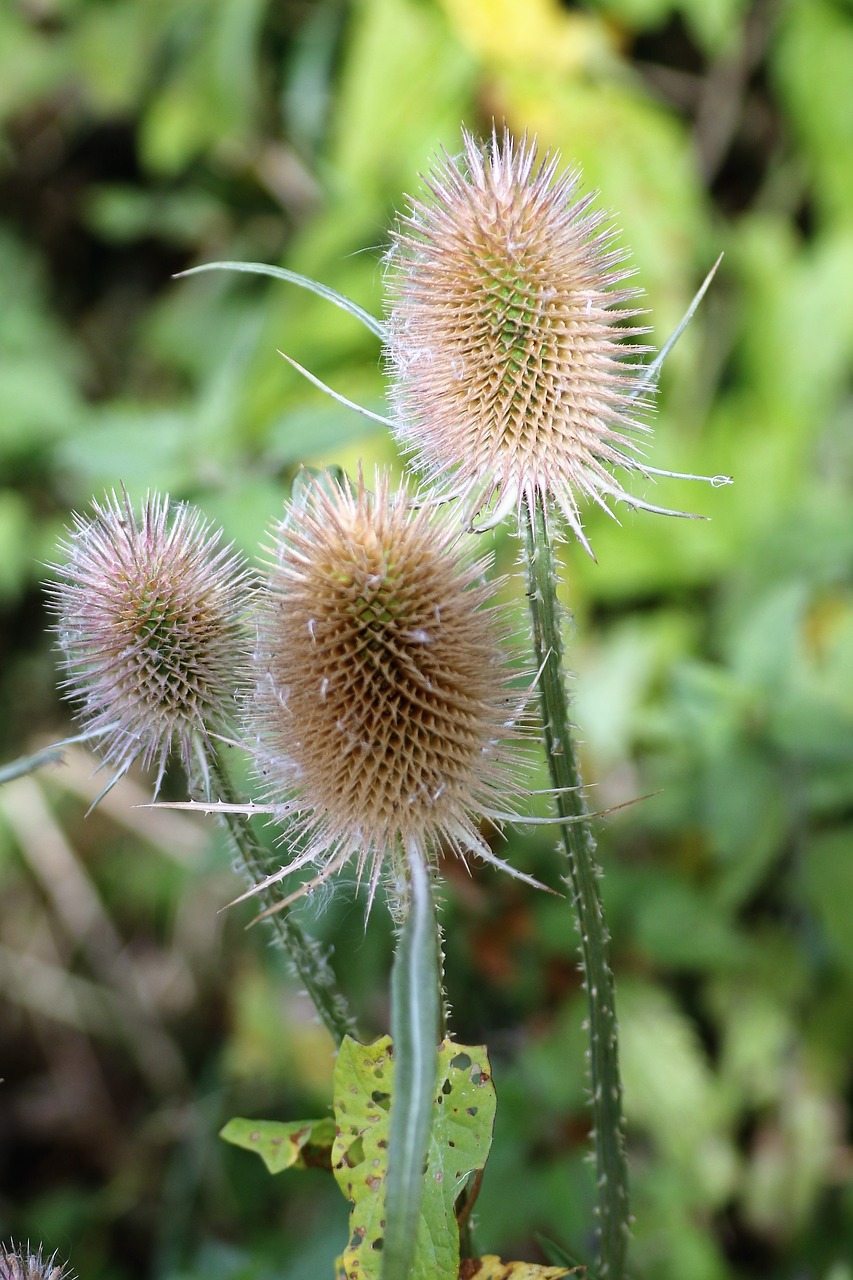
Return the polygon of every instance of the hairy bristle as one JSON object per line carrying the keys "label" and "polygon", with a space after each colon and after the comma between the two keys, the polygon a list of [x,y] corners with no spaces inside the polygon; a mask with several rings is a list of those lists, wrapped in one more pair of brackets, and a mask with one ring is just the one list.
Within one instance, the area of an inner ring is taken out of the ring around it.
{"label": "hairy bristle", "polygon": [[275,530],[275,557],[260,614],[257,682],[254,713],[259,759],[268,798],[297,814],[318,861],[333,869],[355,853],[360,875],[368,866],[372,896],[383,869],[398,872],[403,851],[413,847],[425,854],[441,839],[462,854],[482,852],[475,822],[513,788],[514,734],[509,686],[513,675],[505,647],[505,626],[490,600],[493,589],[482,580],[482,564],[470,561],[449,521],[412,508],[404,491],[390,496],[387,479],[379,476],[374,497],[363,485],[312,489],[305,502]]}
{"label": "hairy bristle", "polygon": [[638,291],[624,285],[628,275],[606,214],[592,209],[592,197],[580,195],[578,171],[559,174],[556,157],[537,165],[535,144],[515,146],[507,132],[483,153],[468,134],[462,163],[445,159],[426,180],[427,193],[399,223],[389,258],[390,320],[388,349],[398,438],[432,482],[461,492],[473,511],[495,503],[503,511],[541,493],[554,499],[585,546],[577,499],[588,496],[603,505],[606,495],[631,501],[611,475],[612,466],[635,466],[636,435],[646,429],[637,418],[639,379],[636,310],[631,304]]}

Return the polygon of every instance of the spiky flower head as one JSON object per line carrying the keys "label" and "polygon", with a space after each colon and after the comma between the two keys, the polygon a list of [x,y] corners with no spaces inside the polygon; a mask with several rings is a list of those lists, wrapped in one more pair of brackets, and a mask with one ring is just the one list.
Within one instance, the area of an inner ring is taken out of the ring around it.
{"label": "spiky flower head", "polygon": [[[76,704],[85,729],[98,740],[104,759],[121,775],[135,759],[155,767],[158,790],[170,750],[178,750],[188,771],[193,765],[193,746],[205,748],[210,733],[228,726],[236,691],[249,662],[242,617],[249,580],[241,560],[194,508],[183,504],[173,507],[168,496],[148,495],[138,518],[126,494],[111,494],[103,503],[93,502],[91,518],[75,515],[73,529],[61,545],[66,560],[53,566],[59,578],[49,589],[67,674],[62,687]],[[196,753],[199,764],[206,758],[204,750]]]}
{"label": "spiky flower head", "polygon": [[613,466],[647,471],[636,458],[636,436],[643,431],[639,354],[636,298],[607,214],[592,207],[593,196],[580,194],[578,170],[560,173],[557,155],[537,163],[535,142],[515,144],[506,130],[500,140],[495,133],[484,152],[466,132],[462,161],[445,158],[426,179],[426,193],[399,222],[387,263],[391,307],[388,347],[397,436],[431,483],[462,496],[471,514],[492,507],[483,528],[540,494],[553,500],[586,549],[579,502],[588,497],[607,509],[607,497],[646,507],[624,490],[612,473]]}
{"label": "spiky flower head", "polygon": [[56,1253],[45,1259],[42,1245],[35,1252],[29,1247],[17,1246],[12,1243],[7,1246],[0,1243],[0,1280],[69,1280],[70,1272],[66,1265],[58,1263]]}
{"label": "spiky flower head", "polygon": [[482,575],[484,564],[466,556],[455,520],[412,507],[405,489],[391,495],[387,478],[378,475],[374,495],[360,478],[356,485],[314,482],[274,532],[274,560],[260,610],[256,695],[253,710],[259,766],[273,813],[290,820],[300,854],[264,883],[269,884],[312,862],[321,870],[281,905],[328,878],[354,856],[360,880],[367,871],[371,901],[384,870],[390,882],[405,885],[404,861],[414,855],[426,858],[440,841],[462,856],[471,853],[503,867],[477,831],[476,823],[514,792],[519,738],[513,724],[512,668],[505,644],[506,629]]}

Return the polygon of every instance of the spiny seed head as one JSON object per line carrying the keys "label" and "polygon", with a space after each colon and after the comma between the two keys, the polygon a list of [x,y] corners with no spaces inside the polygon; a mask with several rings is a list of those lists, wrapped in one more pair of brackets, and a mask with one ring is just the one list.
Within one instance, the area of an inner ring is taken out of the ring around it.
{"label": "spiny seed head", "polygon": [[644,331],[633,323],[639,313],[629,304],[639,291],[623,285],[627,277],[607,214],[591,208],[593,196],[579,194],[579,171],[559,173],[557,155],[536,164],[536,143],[514,145],[507,131],[484,151],[465,133],[463,161],[443,160],[426,179],[427,194],[399,222],[387,263],[391,308],[388,348],[397,437],[432,483],[461,495],[472,514],[493,504],[489,525],[538,494],[554,500],[586,549],[578,502],[583,495],[606,507],[606,496],[644,506],[624,492],[609,470],[612,466],[644,469],[631,455],[631,437],[647,429],[637,418],[640,368],[635,358],[647,349],[631,341]]}
{"label": "spiny seed head", "polygon": [[[297,863],[320,862],[320,873],[285,902],[330,876],[355,854],[359,878],[368,867],[371,901],[383,870],[402,884],[406,854],[425,855],[441,840],[462,856],[469,852],[497,862],[474,825],[501,798],[514,794],[518,735],[513,726],[512,672],[505,644],[506,630],[482,576],[483,562],[472,562],[461,547],[458,526],[411,505],[405,490],[390,495],[387,477],[377,476],[375,496],[363,485],[313,484],[274,532],[274,560],[260,610],[256,692],[253,710],[258,760],[267,795],[281,817],[294,815],[303,853]],[[267,884],[296,870],[296,858]]]}
{"label": "spiny seed head", "polygon": [[65,1264],[57,1263],[57,1257],[55,1253],[48,1258],[43,1256],[43,1248],[41,1244],[34,1253],[29,1246],[16,1246],[11,1242],[8,1246],[0,1244],[0,1280],[70,1280],[70,1272]]}
{"label": "spiny seed head", "polygon": [[135,759],[156,767],[158,790],[169,752],[176,747],[189,771],[193,744],[206,744],[209,731],[225,727],[250,656],[241,618],[248,581],[242,562],[210,527],[198,511],[184,504],[173,508],[168,497],[148,495],[138,519],[126,494],[111,494],[102,505],[93,501],[93,517],[74,516],[74,528],[61,546],[66,560],[53,566],[60,579],[49,588],[67,674],[62,687],[77,705],[86,730],[100,739],[105,760],[121,775]]}

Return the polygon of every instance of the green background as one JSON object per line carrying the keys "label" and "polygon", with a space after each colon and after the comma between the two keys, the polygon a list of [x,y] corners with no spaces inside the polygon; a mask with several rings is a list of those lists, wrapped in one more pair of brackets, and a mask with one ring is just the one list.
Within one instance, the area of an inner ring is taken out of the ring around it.
{"label": "green background", "polygon": [[[385,396],[378,344],[349,317],[310,295],[268,280],[214,274],[173,282],[172,273],[213,258],[274,261],[322,280],[380,315],[387,229],[439,149],[459,152],[461,123],[485,136],[496,119],[576,162],[620,222],[660,346],[720,251],[726,256],[706,302],[664,370],[651,464],[736,479],[725,489],[664,480],[634,487],[643,498],[710,517],[688,523],[619,508],[621,525],[588,511],[595,564],[574,544],[563,547],[568,649],[585,771],[597,809],[657,793],[599,823],[603,889],[612,926],[636,1220],[632,1273],[643,1280],[852,1280],[851,1103],[853,1047],[853,360],[853,8],[847,0],[526,0],[9,0],[0,7],[0,741],[5,760],[67,734],[40,584],[71,510],[122,482],[137,502],[150,485],[194,501],[250,552],[278,514],[298,464],[398,462],[382,429],[324,399],[275,354],[282,348],[346,395],[380,411]],[[216,913],[240,888],[215,831],[180,817],[137,810],[146,782],[136,778],[85,819],[100,782],[83,754],[0,792],[0,1238],[38,1239],[70,1256],[81,1278],[326,1277],[346,1238],[346,1204],[318,1171],[268,1177],[259,1162],[215,1138],[233,1113],[291,1120],[325,1113],[331,1093],[331,1047],[261,930],[243,933],[249,912]],[[499,1096],[495,1140],[476,1212],[481,1251],[544,1262],[543,1237],[588,1257],[593,1199],[585,1102],[583,1004],[567,906],[492,873],[444,864],[448,978],[456,1039],[488,1042]],[[380,906],[365,929],[362,902],[348,883],[304,919],[328,943],[369,1034],[386,1032],[390,927]],[[553,834],[513,834],[500,854],[553,881]],[[519,548],[505,533],[494,544],[499,567],[512,570]]]}

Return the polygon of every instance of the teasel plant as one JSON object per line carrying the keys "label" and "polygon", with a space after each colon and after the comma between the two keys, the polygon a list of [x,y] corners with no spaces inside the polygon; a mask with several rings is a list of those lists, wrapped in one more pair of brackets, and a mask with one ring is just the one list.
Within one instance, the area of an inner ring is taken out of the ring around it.
{"label": "teasel plant", "polygon": [[588,194],[580,194],[578,171],[560,171],[556,155],[536,164],[536,147],[505,134],[483,150],[466,134],[461,162],[444,159],[426,179],[424,198],[415,201],[395,229],[388,265],[390,308],[387,343],[394,434],[439,496],[460,502],[468,527],[486,529],[513,515],[522,539],[545,748],[567,862],[566,882],[573,902],[588,1005],[589,1053],[598,1199],[598,1277],[621,1280],[625,1270],[630,1217],[614,979],[609,958],[609,938],[598,883],[601,876],[571,724],[565,674],[552,525],[556,514],[585,550],[593,554],[581,519],[581,502],[591,500],[611,516],[609,500],[668,515],[682,514],[645,502],[624,488],[617,473],[666,474],[644,463],[641,444],[652,385],[641,359],[647,352],[638,298],[610,219]]}
{"label": "teasel plant", "polygon": [[[83,732],[101,756],[108,779],[96,803],[135,763],[155,769],[154,794],[158,795],[169,758],[177,755],[198,801],[238,799],[223,760],[222,746],[235,740],[240,695],[250,682],[251,631],[248,619],[257,581],[245,562],[195,508],[149,492],[138,515],[125,491],[93,501],[91,515],[75,515],[72,528],[62,543],[48,592],[65,673],[61,688],[75,707]],[[336,1043],[356,1028],[326,957],[292,917],[283,912],[272,925],[277,938]],[[253,832],[224,805],[222,817],[241,870],[253,886],[263,879],[266,852]]]}
{"label": "teasel plant", "polygon": [[[484,861],[537,889],[545,887],[498,856],[479,832],[479,822],[520,822],[529,679],[520,672],[485,559],[477,559],[452,510],[413,502],[405,486],[392,494],[388,477],[378,472],[372,486],[330,473],[303,480],[271,535],[264,578],[256,579],[196,510],[149,493],[138,516],[126,492],[93,503],[91,516],[75,516],[49,589],[65,671],[63,687],[111,774],[102,795],[137,761],[154,769],[155,804],[170,755],[178,755],[196,797],[167,806],[216,813],[225,822],[252,887],[244,895],[258,898],[337,1045],[356,1029],[327,963],[291,916],[290,906],[327,883],[353,859],[368,888],[367,913],[380,887],[400,930],[392,986],[392,1030],[397,1080],[392,1108],[383,1275],[410,1274],[438,1067],[438,1046],[445,1032],[441,939],[433,898],[434,865],[440,849]],[[262,876],[260,853],[246,819],[266,814],[290,856],[279,870]],[[256,764],[257,800],[236,793],[221,758],[220,744],[244,746]],[[276,887],[310,868],[315,870],[284,897],[273,897]],[[256,637],[250,663],[248,614]]]}
{"label": "teasel plant", "polygon": [[[391,1026],[395,1067],[380,1259],[371,1263],[382,1280],[419,1276],[418,1221],[436,1102],[437,1044],[447,1029],[441,935],[434,901],[435,855],[441,847],[544,888],[496,854],[478,831],[478,822],[554,821],[559,830],[588,1004],[590,1094],[595,1144],[598,1279],[623,1280],[630,1222],[615,996],[595,845],[570,717],[554,545],[567,535],[592,555],[582,510],[589,501],[613,517],[612,503],[666,515],[686,515],[635,497],[629,482],[675,476],[648,463],[649,417],[661,365],[689,321],[714,275],[712,269],[675,332],[654,360],[645,342],[645,319],[611,221],[582,190],[580,174],[505,131],[482,146],[465,132],[461,157],[441,156],[391,233],[385,319],[378,319],[324,285],[284,269],[255,263],[209,263],[184,274],[222,268],[269,275],[319,294],[363,323],[383,345],[390,412],[376,415],[345,399],[292,359],[289,363],[335,400],[388,426],[417,476],[394,495],[386,475],[350,480],[333,473],[307,479],[272,528],[263,575],[256,577],[194,510],[150,495],[138,517],[125,494],[110,496],[76,521],[63,546],[51,595],[65,666],[65,691],[77,707],[84,735],[99,745],[111,783],[137,761],[153,767],[155,798],[170,754],[186,768],[192,799],[174,805],[219,814],[250,882],[248,890],[277,934],[337,1046],[357,1030],[327,961],[294,919],[293,906],[354,863],[370,906],[382,896],[397,923],[398,941],[391,987]],[[533,655],[519,665],[483,559],[469,549],[474,536],[509,520],[522,543]],[[520,787],[536,704],[556,811],[552,819],[523,819]],[[222,761],[224,744],[242,746],[254,762],[255,796],[240,795]],[[274,871],[248,817],[271,822],[286,856]],[[19,766],[23,770],[53,758],[50,751]]]}
{"label": "teasel plant", "polygon": [[601,1280],[620,1280],[625,1273],[630,1217],[615,994],[599,880],[601,875],[571,721],[562,634],[555,541],[567,533],[593,556],[583,522],[583,505],[590,502],[616,520],[613,503],[666,516],[697,517],[646,501],[632,492],[629,480],[688,479],[724,486],[731,477],[683,475],[649,463],[650,416],[662,364],[693,316],[720,262],[715,263],[674,332],[653,360],[646,339],[645,315],[612,219],[583,188],[579,169],[562,169],[558,154],[538,156],[535,139],[515,141],[506,128],[482,145],[464,130],[461,157],[441,156],[423,179],[423,192],[397,221],[387,258],[387,313],[383,321],[316,281],[264,263],[207,263],[184,274],[220,268],[266,274],[318,293],[362,322],[384,344],[390,414],[375,414],[343,397],[286,354],[294,368],[337,401],[388,426],[434,503],[451,505],[464,527],[478,533],[511,519],[522,543],[544,745],[566,861],[565,879],[574,912],[588,1006],[590,1092],[595,1144],[598,1252],[596,1274]]}
{"label": "teasel plant", "polygon": [[466,863],[475,858],[538,890],[546,887],[498,856],[478,829],[484,819],[500,830],[506,823],[531,821],[521,810],[528,742],[530,681],[509,642],[510,620],[494,600],[498,586],[450,509],[416,502],[405,485],[392,492],[388,475],[378,471],[371,484],[328,473],[304,481],[269,535],[263,584],[256,603],[255,687],[246,699],[243,739],[255,765],[258,797],[247,804],[175,803],[169,806],[268,818],[291,858],[241,897],[246,898],[285,882],[293,886],[258,917],[274,916],[324,886],[353,862],[358,881],[366,883],[368,915],[380,889],[399,931],[393,975],[391,1023],[396,1082],[391,1110],[387,1190],[382,1245],[383,1277],[410,1275],[437,1079],[438,1047],[446,1034],[442,939],[433,896],[437,856],[448,851]]}

